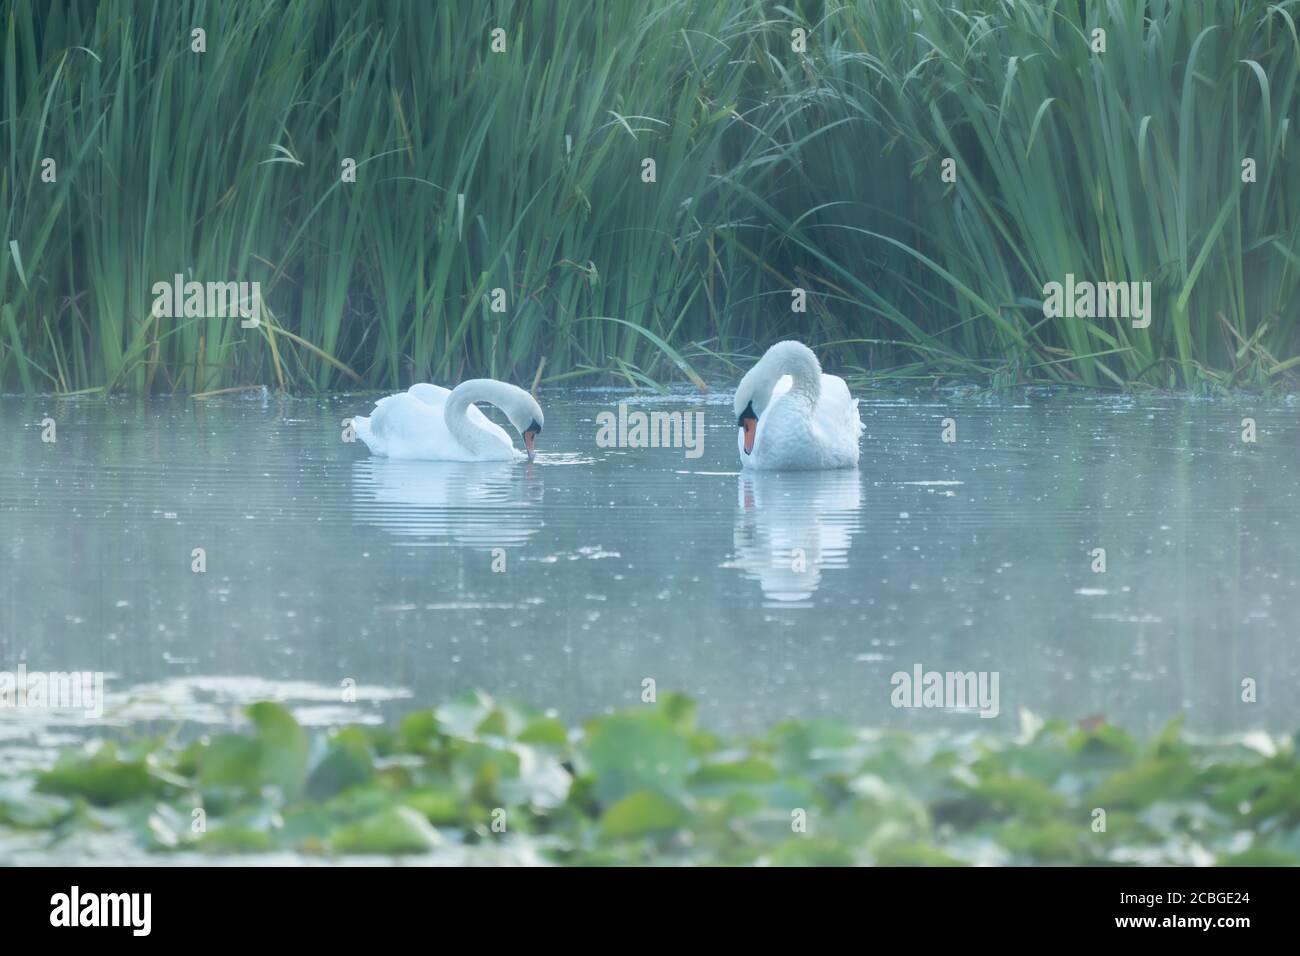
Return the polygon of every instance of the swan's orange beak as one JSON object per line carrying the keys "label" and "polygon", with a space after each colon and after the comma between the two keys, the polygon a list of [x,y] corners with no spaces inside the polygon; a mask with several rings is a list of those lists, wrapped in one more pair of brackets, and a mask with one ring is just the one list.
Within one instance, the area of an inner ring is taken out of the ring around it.
{"label": "swan's orange beak", "polygon": [[751,454],[754,443],[757,423],[757,418],[745,417],[741,421],[744,437],[744,450],[746,454]]}
{"label": "swan's orange beak", "polygon": [[527,456],[529,462],[533,462],[535,458],[535,439],[536,433],[532,430],[523,432],[523,438],[525,443]]}

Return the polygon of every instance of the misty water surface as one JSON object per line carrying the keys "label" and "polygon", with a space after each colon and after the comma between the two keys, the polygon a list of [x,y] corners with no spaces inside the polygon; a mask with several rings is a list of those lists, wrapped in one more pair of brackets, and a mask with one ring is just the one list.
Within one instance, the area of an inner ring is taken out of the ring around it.
{"label": "misty water surface", "polygon": [[[863,390],[863,458],[858,472],[740,474],[729,395],[654,395],[601,391],[542,392],[547,421],[535,465],[386,462],[342,440],[342,419],[370,408],[367,397],[162,400],[0,399],[0,670],[104,670],[117,721],[186,717],[216,723],[249,699],[281,697],[308,723],[380,718],[478,687],[578,718],[639,702],[644,680],[697,697],[703,722],[723,730],[752,730],[790,716],[834,715],[869,724],[1015,731],[1021,709],[1073,718],[1100,714],[1136,729],[1152,729],[1181,712],[1200,731],[1295,730],[1300,656],[1300,406],[1283,400],[1094,397],[1033,391],[997,397]],[[997,671],[1000,716],[892,708],[890,675],[920,663],[927,669]],[[641,409],[703,410],[707,425],[704,450],[597,448],[596,415],[624,400]],[[0,712],[0,738],[52,740],[77,722],[64,714]],[[1241,442],[1242,417],[1256,418],[1259,442]],[[1258,703],[1241,702],[1241,680],[1258,681]],[[41,419],[57,420],[57,442],[41,442]],[[345,678],[358,684],[358,703],[340,701]],[[942,419],[955,419],[957,441],[941,442]],[[1107,572],[1093,573],[1092,549],[1105,548]],[[192,571],[194,548],[206,551],[206,572]]]}

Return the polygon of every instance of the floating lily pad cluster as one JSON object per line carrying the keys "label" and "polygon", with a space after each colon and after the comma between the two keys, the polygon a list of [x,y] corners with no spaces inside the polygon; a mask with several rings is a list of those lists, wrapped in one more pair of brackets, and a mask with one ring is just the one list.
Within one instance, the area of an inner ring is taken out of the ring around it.
{"label": "floating lily pad cluster", "polygon": [[194,853],[230,856],[278,852],[333,860],[360,854],[436,860],[570,864],[1289,864],[1300,863],[1300,771],[1293,740],[1255,736],[1235,741],[1197,741],[1175,722],[1145,741],[1107,723],[1087,728],[1026,718],[1019,738],[858,729],[832,720],[785,721],[755,739],[726,739],[697,726],[693,701],[663,694],[658,703],[569,727],[555,717],[474,692],[431,710],[414,711],[393,726],[355,726],[310,733],[281,705],[264,701],[247,708],[248,728],[183,744],[172,738],[124,743],[106,739],[64,752],[53,767],[0,779],[0,847],[15,837],[67,857],[105,832],[155,854]]}

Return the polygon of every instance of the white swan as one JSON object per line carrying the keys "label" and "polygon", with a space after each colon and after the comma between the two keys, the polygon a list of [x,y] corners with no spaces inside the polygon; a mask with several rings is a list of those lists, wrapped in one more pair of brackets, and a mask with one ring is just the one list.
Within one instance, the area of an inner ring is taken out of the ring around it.
{"label": "white swan", "polygon": [[738,441],[742,466],[774,470],[812,470],[856,467],[859,457],[858,439],[863,429],[856,401],[841,378],[823,373],[814,352],[797,341],[782,341],[770,347],[759,362],[746,373],[736,390],[734,404],[740,430]]}
{"label": "white swan", "polygon": [[355,417],[352,424],[356,434],[374,454],[391,458],[443,461],[513,461],[522,459],[505,430],[488,419],[472,402],[483,401],[499,407],[524,438],[528,461],[534,460],[534,440],[544,425],[542,409],[526,390],[493,379],[475,379],[463,382],[453,390],[426,383],[413,385],[408,391],[379,399],[370,417]]}

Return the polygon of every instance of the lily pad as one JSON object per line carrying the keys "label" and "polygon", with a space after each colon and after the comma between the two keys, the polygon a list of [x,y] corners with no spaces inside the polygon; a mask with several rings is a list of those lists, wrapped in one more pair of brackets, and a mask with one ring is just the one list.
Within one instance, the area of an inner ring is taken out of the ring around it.
{"label": "lily pad", "polygon": [[86,752],[75,751],[64,754],[52,769],[38,776],[36,789],[43,793],[67,796],[80,796],[97,805],[107,806],[162,793],[167,785],[151,773],[146,760],[142,758],[126,759],[119,757],[116,745],[110,741],[105,741]]}
{"label": "lily pad", "polygon": [[675,830],[686,824],[690,818],[690,812],[679,802],[654,791],[639,791],[624,798],[609,808],[601,818],[601,832],[607,839],[630,839]]}
{"label": "lily pad", "polygon": [[595,795],[603,804],[612,804],[635,791],[648,790],[671,796],[681,794],[689,770],[690,748],[681,730],[654,714],[616,715],[595,722],[584,750],[585,760],[593,775]]}
{"label": "lily pad", "polygon": [[444,844],[443,838],[421,813],[407,806],[396,806],[384,810],[360,822],[343,827],[330,836],[329,842],[333,849],[341,853],[410,854],[429,852]]}

